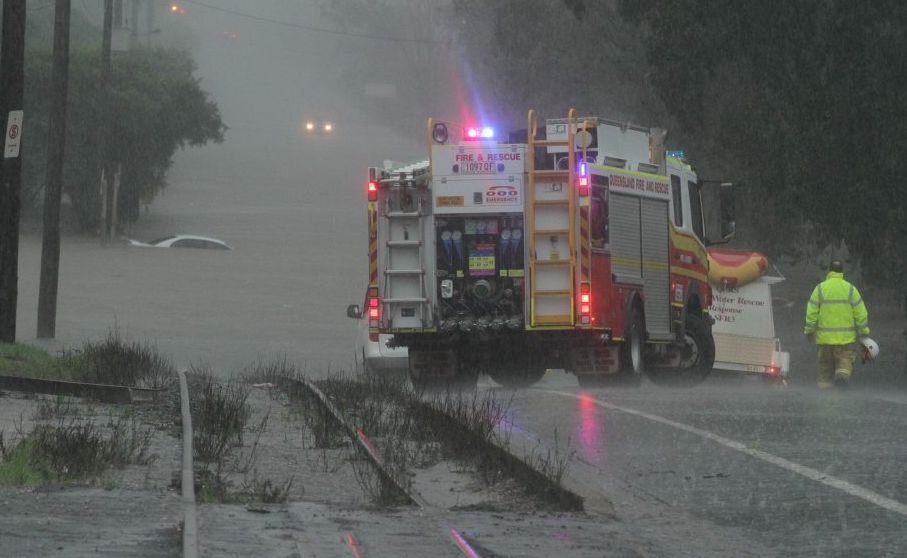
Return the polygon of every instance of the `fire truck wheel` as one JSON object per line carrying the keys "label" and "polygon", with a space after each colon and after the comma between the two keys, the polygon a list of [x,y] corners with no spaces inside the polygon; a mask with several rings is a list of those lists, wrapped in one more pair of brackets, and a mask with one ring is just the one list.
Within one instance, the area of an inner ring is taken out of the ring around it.
{"label": "fire truck wheel", "polygon": [[685,323],[685,345],[681,348],[680,365],[677,369],[661,369],[649,375],[650,379],[657,384],[685,387],[697,385],[706,379],[711,372],[715,357],[715,349],[714,340],[711,335],[705,317],[701,315],[688,314]]}
{"label": "fire truck wheel", "polygon": [[620,374],[626,378],[635,378],[638,383],[645,369],[644,357],[645,353],[645,327],[642,312],[638,306],[634,306],[630,314],[624,342],[620,349]]}

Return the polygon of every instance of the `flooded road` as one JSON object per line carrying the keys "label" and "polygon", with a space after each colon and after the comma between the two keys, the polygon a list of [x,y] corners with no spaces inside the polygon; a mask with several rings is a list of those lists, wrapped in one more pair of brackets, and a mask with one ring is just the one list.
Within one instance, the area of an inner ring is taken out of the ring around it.
{"label": "flooded road", "polygon": [[[145,241],[171,234],[196,234],[219,238],[234,248],[230,251],[136,248],[121,241],[105,247],[88,235],[63,237],[56,341],[38,343],[54,350],[101,337],[114,328],[131,339],[151,342],[180,365],[207,364],[224,376],[254,360],[281,357],[306,365],[313,375],[351,365],[355,325],[345,314],[346,304],[362,301],[366,279],[365,186],[367,166],[375,157],[366,138],[360,137],[355,146],[346,145],[343,137],[304,139],[291,132],[267,134],[231,134],[224,144],[180,152],[165,192],[127,235]],[[35,343],[38,280],[40,268],[40,234],[25,232],[21,240],[17,339]],[[418,145],[410,148],[389,130],[375,129],[383,144],[382,156],[418,154]],[[250,137],[273,159],[263,161],[250,155],[243,144]]]}

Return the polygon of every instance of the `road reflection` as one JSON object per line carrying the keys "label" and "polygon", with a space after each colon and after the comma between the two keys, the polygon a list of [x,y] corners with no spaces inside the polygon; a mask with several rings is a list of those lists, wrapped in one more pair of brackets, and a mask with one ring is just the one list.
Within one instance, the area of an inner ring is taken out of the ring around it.
{"label": "road reflection", "polygon": [[595,465],[601,465],[602,457],[601,441],[603,425],[603,417],[600,413],[601,409],[596,404],[591,394],[581,392],[578,397],[579,405],[579,420],[577,427],[578,452],[589,463]]}

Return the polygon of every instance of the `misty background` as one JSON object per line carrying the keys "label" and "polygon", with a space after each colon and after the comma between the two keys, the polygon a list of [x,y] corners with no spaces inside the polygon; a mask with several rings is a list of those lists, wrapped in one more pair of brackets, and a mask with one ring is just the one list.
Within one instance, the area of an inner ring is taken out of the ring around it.
{"label": "misty background", "polygon": [[[157,343],[180,362],[203,361],[228,371],[261,356],[285,355],[316,368],[351,365],[355,323],[343,314],[347,303],[361,303],[367,278],[364,189],[367,168],[386,161],[423,159],[425,118],[432,116],[491,123],[500,131],[525,127],[525,110],[535,107],[543,117],[563,117],[571,105],[583,113],[669,129],[668,147],[684,149],[704,177],[734,180],[739,194],[737,247],[763,250],[798,280],[782,293],[794,306],[784,306],[782,335],[797,344],[801,291],[823,275],[822,266],[831,256],[846,257],[849,274],[867,294],[871,318],[886,319],[881,338],[886,367],[903,372],[905,193],[896,180],[904,164],[896,150],[907,143],[905,88],[907,69],[897,58],[904,49],[907,9],[892,1],[856,6],[845,2],[760,3],[759,6],[711,6],[693,1],[503,0],[237,0],[154,2],[154,25],[142,31],[141,49],[151,49],[150,62],[115,52],[114,68],[154,64],[156,48],[188,53],[196,67],[198,93],[206,93],[217,113],[208,113],[209,124],[185,134],[184,148],[146,173],[135,171],[135,219],[122,222],[122,236],[145,240],[184,232],[221,238],[235,249],[228,253],[100,247],[90,224],[76,217],[77,202],[65,214],[56,347],[103,335],[111,328]],[[27,221],[21,251],[18,337],[33,342],[40,256],[40,169],[24,184]],[[73,1],[73,53],[89,61],[100,46],[100,0]],[[27,46],[32,53],[50,53],[51,0],[30,2]],[[331,120],[336,131],[329,136],[306,135],[306,119]],[[124,153],[125,160],[142,160],[143,129],[122,128],[138,147]],[[42,166],[41,132],[34,132],[25,165]],[[160,115],[192,115],[175,94]],[[811,366],[811,349],[796,344],[795,363]],[[70,156],[93,141],[89,133],[66,148]],[[73,128],[91,130],[91,117]]]}

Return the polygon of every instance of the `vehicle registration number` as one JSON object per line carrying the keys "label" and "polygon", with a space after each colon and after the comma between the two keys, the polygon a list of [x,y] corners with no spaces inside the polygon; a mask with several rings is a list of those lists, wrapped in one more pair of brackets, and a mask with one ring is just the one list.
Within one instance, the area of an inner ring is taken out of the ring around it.
{"label": "vehicle registration number", "polygon": [[495,174],[497,171],[497,163],[489,161],[483,162],[469,161],[460,163],[459,168],[459,174]]}

